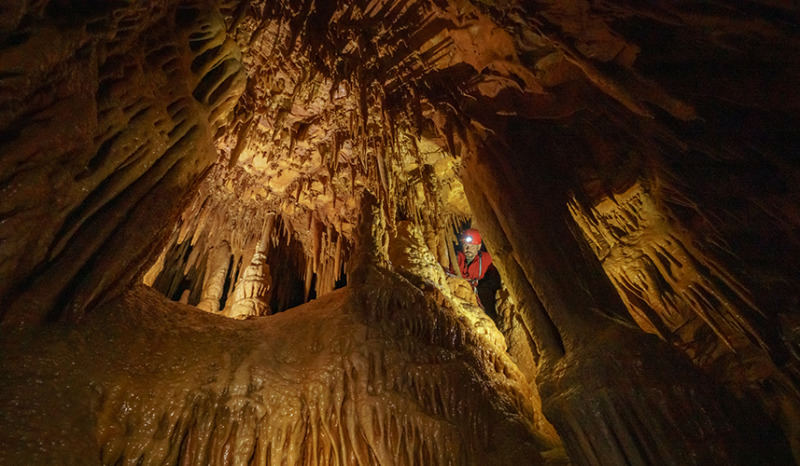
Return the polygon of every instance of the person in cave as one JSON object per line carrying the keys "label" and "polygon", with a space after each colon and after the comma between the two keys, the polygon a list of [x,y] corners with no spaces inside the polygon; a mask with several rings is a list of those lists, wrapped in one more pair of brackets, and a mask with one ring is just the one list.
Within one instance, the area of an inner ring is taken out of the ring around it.
{"label": "person in cave", "polygon": [[[462,277],[469,281],[478,297],[478,302],[486,314],[497,324],[498,316],[496,309],[495,295],[500,286],[500,279],[499,272],[493,264],[491,254],[483,248],[482,239],[479,231],[473,228],[469,228],[463,231],[460,238],[461,250],[457,252],[457,260]],[[451,268],[450,273],[455,273]]]}

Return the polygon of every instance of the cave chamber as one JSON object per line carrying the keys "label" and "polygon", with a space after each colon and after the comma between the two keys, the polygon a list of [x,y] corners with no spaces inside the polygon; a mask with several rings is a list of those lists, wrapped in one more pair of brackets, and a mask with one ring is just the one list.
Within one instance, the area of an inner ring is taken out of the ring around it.
{"label": "cave chamber", "polygon": [[[661,2],[430,0],[176,0],[110,1],[10,0],[0,10],[0,464],[585,465],[800,464],[800,158],[800,36],[795,2]],[[496,322],[486,316],[466,280],[444,272],[454,261],[459,230],[478,227],[502,279]]]}

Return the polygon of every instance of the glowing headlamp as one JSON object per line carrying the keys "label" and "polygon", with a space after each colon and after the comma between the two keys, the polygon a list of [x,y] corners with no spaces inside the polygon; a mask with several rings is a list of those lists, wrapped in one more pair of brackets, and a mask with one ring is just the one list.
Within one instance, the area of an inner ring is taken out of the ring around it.
{"label": "glowing headlamp", "polygon": [[463,231],[460,237],[461,242],[465,244],[479,245],[482,243],[481,238],[480,232],[478,230],[471,228]]}

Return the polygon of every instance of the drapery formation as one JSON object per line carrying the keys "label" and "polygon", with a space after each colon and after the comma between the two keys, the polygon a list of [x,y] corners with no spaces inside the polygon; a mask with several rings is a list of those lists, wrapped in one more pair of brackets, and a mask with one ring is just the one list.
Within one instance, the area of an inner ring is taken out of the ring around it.
{"label": "drapery formation", "polygon": [[[794,155],[799,119],[797,7],[770,2],[638,5],[597,1],[525,2],[378,0],[67,2],[10,2],[0,8],[0,370],[0,443],[13,459],[53,462],[271,462],[363,464],[561,462],[560,442],[574,464],[674,464],[715,462],[780,464],[800,461],[799,330],[800,168]],[[453,260],[455,233],[466,224],[480,228],[503,279],[498,328],[482,314],[467,286],[442,271]],[[67,435],[72,425],[85,435]]]}

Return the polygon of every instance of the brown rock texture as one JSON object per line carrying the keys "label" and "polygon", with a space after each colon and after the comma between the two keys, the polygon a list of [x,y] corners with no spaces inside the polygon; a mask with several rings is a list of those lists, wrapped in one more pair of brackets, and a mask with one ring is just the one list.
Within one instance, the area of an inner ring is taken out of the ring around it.
{"label": "brown rock texture", "polygon": [[[120,1],[9,0],[0,10],[0,464],[800,464],[800,162],[800,10],[793,1],[667,2],[428,0],[216,0]],[[454,264],[459,230],[477,226],[502,278],[496,323],[486,316],[466,280],[445,273]]]}

